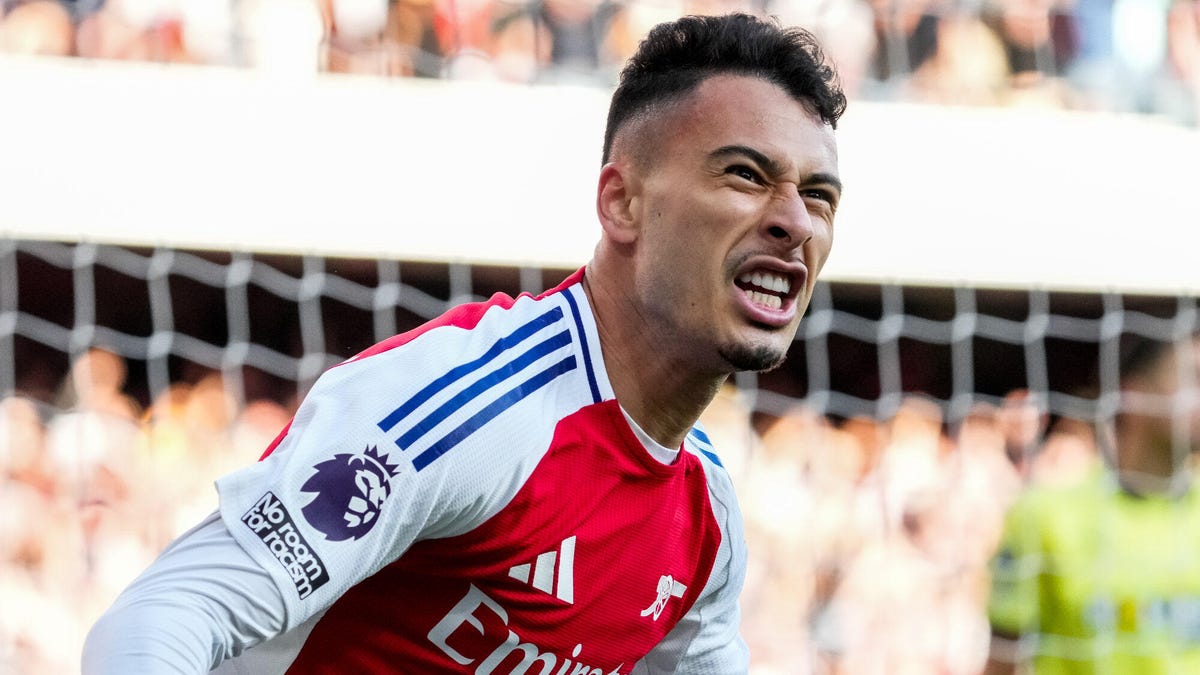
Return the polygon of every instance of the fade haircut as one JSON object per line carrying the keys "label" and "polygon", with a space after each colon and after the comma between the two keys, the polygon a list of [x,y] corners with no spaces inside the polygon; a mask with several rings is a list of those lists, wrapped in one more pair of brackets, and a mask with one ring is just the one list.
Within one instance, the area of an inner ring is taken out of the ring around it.
{"label": "fade haircut", "polygon": [[602,163],[609,162],[616,135],[627,122],[654,109],[683,99],[705,80],[719,74],[755,76],[776,84],[833,128],[846,108],[846,98],[815,37],[800,27],[783,28],[777,22],[764,20],[745,14],[730,14],[722,16],[688,16],[653,28],[624,67],[611,101],[605,134]]}

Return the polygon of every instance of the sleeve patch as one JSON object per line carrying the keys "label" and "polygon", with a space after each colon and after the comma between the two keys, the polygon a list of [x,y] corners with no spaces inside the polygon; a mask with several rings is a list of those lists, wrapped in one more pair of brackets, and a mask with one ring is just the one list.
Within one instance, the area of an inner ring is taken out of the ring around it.
{"label": "sleeve patch", "polygon": [[282,501],[271,492],[266,492],[240,519],[266,547],[289,575],[301,600],[306,598],[330,580],[327,568],[297,528]]}

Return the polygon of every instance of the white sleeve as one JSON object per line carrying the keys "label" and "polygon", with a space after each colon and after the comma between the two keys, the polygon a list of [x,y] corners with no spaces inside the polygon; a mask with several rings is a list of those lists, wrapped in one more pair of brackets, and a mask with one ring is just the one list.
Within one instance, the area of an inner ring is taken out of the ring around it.
{"label": "white sleeve", "polygon": [[[561,384],[510,400],[505,387],[527,370],[575,358],[568,319],[557,305],[522,325],[493,307],[473,330],[441,325],[403,345],[333,367],[317,380],[272,452],[261,461],[217,480],[221,516],[232,535],[274,580],[287,606],[287,629],[296,628],[333,604],[350,588],[398,558],[417,541],[454,536],[473,529],[500,510],[520,488],[551,444],[556,425],[544,416],[553,409],[575,410],[592,401],[586,386]],[[543,340],[532,347],[508,348],[518,340]]]}
{"label": "white sleeve", "polygon": [[272,577],[255,562],[234,539],[216,512],[178,538],[126,589],[89,632],[82,654],[83,675],[159,673],[207,673],[218,663],[282,631],[286,621],[284,601]]}
{"label": "white sleeve", "polygon": [[721,470],[721,480],[710,481],[710,498],[723,535],[709,580],[697,601],[666,637],[634,667],[631,675],[745,675],[749,669],[749,649],[740,633],[740,612],[739,599],[745,579],[747,554],[742,517],[727,475]]}
{"label": "white sleeve", "polygon": [[[501,306],[490,306],[472,329],[440,324],[403,343],[344,363],[325,372],[315,383],[272,451],[262,460],[218,479],[219,516],[185,538],[182,552],[171,551],[112,608],[116,619],[99,623],[87,654],[94,672],[139,672],[107,665],[105,653],[135,654],[148,632],[162,633],[143,672],[202,672],[262,640],[308,626],[349,589],[399,557],[417,540],[457,536],[485,522],[513,498],[551,445],[556,425],[545,418],[549,411],[574,411],[595,401],[584,379],[555,380],[555,387],[513,388],[510,380],[552,365],[544,374],[575,358],[574,326],[556,298],[542,302],[525,297],[514,304],[510,315]],[[186,607],[177,608],[175,581],[188,583]]]}

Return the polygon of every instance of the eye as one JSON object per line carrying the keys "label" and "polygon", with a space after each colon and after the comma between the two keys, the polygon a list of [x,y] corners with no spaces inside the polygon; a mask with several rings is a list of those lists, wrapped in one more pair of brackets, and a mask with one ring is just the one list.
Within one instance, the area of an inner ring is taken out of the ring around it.
{"label": "eye", "polygon": [[835,195],[830,190],[810,188],[811,189],[804,189],[799,192],[804,199],[812,199],[821,201],[828,205],[831,209],[836,210],[837,204]]}
{"label": "eye", "polygon": [[748,166],[739,164],[728,167],[725,171],[727,173],[757,184],[761,184],[763,182],[761,177],[758,172]]}
{"label": "eye", "polygon": [[833,203],[832,196],[828,191],[819,189],[806,189],[800,191],[801,197],[821,200],[831,204]]}

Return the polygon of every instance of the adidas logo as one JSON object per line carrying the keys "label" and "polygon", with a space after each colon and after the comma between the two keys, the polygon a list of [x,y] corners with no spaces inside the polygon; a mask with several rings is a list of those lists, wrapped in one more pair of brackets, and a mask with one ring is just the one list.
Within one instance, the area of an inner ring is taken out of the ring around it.
{"label": "adidas logo", "polygon": [[512,578],[555,597],[569,604],[573,604],[573,565],[576,537],[572,536],[563,540],[557,550],[546,551],[537,556],[533,563],[520,564],[510,568],[508,575]]}

